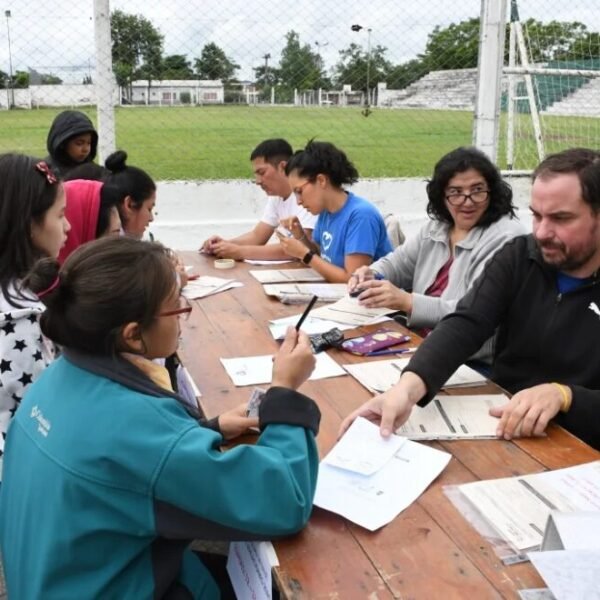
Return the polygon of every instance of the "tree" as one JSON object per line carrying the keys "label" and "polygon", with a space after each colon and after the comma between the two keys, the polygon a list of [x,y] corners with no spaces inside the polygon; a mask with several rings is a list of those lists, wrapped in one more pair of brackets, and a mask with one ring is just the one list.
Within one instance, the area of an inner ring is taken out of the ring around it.
{"label": "tree", "polygon": [[386,81],[388,88],[393,89],[404,89],[422,77],[427,74],[428,70],[424,62],[419,59],[414,59],[393,67],[392,67],[387,76]]}
{"label": "tree", "polygon": [[18,71],[13,75],[12,84],[11,88],[23,89],[29,87],[30,80],[28,72],[24,71]]}
{"label": "tree", "polygon": [[7,73],[1,70],[0,71],[0,88],[4,88],[8,87],[9,79],[9,77]]}
{"label": "tree", "polygon": [[197,74],[200,79],[215,80],[220,80],[226,83],[234,79],[235,73],[241,66],[231,61],[227,56],[224,51],[212,42],[205,45],[202,50],[200,58],[195,59],[194,67]]}
{"label": "tree", "polygon": [[148,79],[150,85],[151,80],[160,78],[162,63],[163,37],[150,21],[140,15],[130,15],[116,9],[111,16],[111,29],[113,69],[118,84],[125,89],[126,95],[131,101],[131,84],[133,80],[141,78]]}
{"label": "tree", "polygon": [[572,50],[575,45],[581,42],[587,33],[587,27],[579,22],[564,22],[552,21],[548,23],[543,23],[533,19],[529,19],[523,23],[523,29],[530,62],[537,63],[567,58],[572,54]]}
{"label": "tree", "polygon": [[[356,43],[351,43],[348,48],[340,51],[340,60],[334,69],[335,75],[335,80],[338,86],[347,85],[351,85],[353,89],[367,91],[367,87],[372,88],[376,86],[378,82],[386,81],[388,75],[392,68],[391,63],[385,58],[386,48],[378,45],[371,49],[369,56],[364,48]],[[369,85],[367,86],[367,71],[369,74]]]}
{"label": "tree", "polygon": [[480,18],[472,18],[442,29],[437,25],[429,35],[424,53],[419,56],[427,72],[437,70],[473,68],[477,67],[478,57]]}
{"label": "tree", "polygon": [[176,54],[164,57],[161,72],[161,79],[185,80],[194,78],[194,74],[191,67],[191,63],[186,59],[185,55]]}
{"label": "tree", "polygon": [[62,84],[63,82],[61,78],[52,74],[43,74],[42,72],[41,77],[40,84],[43,85],[51,85]]}
{"label": "tree", "polygon": [[88,74],[83,77],[82,82],[83,85],[91,85],[93,82],[92,78],[90,74]]}
{"label": "tree", "polygon": [[298,33],[292,30],[286,34],[286,43],[282,51],[279,66],[279,84],[291,90],[297,89],[302,90],[313,90],[323,86],[325,82],[325,77],[322,71],[322,60],[320,55],[312,51],[310,45],[307,44],[301,45]]}

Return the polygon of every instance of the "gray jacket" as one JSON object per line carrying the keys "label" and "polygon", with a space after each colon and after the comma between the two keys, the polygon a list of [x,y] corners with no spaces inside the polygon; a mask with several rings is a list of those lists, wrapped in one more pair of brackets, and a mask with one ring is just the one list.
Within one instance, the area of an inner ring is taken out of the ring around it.
{"label": "gray jacket", "polygon": [[[509,240],[526,232],[522,224],[516,219],[506,216],[486,227],[474,227],[465,239],[456,244],[454,261],[450,268],[448,284],[440,297],[426,296],[424,292],[431,286],[441,268],[450,258],[449,225],[438,221],[430,221],[422,227],[417,236],[410,238],[391,253],[371,265],[372,269],[381,274],[396,286],[413,292],[413,309],[407,323],[413,328],[432,328],[447,314],[453,312],[458,302],[470,288],[482,271],[488,260]],[[477,354],[477,358],[489,361],[491,354],[491,344],[486,343],[485,351]]]}

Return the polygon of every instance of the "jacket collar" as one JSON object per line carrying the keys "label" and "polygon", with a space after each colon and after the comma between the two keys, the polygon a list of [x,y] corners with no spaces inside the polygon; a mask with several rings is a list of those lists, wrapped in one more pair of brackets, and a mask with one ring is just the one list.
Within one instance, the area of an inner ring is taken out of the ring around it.
{"label": "jacket collar", "polygon": [[[449,246],[450,225],[441,221],[434,220],[428,236],[434,241],[443,243]],[[466,237],[455,245],[466,250],[471,250],[476,246],[484,232],[485,228],[476,226],[471,229]]]}

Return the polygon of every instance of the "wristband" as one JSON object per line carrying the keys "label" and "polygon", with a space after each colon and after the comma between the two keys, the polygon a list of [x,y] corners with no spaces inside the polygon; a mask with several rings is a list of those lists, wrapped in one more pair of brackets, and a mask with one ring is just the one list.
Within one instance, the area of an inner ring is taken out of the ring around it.
{"label": "wristband", "polygon": [[561,404],[560,411],[565,413],[569,410],[571,405],[572,399],[571,395],[569,394],[567,386],[565,386],[556,382],[553,382],[552,385],[556,386],[560,391],[563,399]]}
{"label": "wristband", "polygon": [[305,265],[309,265],[311,261],[315,254],[315,250],[310,250],[303,256],[302,261]]}

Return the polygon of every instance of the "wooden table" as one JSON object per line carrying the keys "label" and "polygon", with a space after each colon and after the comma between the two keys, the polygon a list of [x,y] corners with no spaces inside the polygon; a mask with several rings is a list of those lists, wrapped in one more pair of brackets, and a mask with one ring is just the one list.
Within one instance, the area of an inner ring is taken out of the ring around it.
{"label": "wooden table", "polygon": [[[274,543],[280,563],[274,574],[283,597],[293,599],[380,599],[389,598],[458,599],[517,598],[517,590],[546,586],[529,562],[506,567],[498,558],[489,543],[471,527],[444,494],[443,487],[477,480],[520,475],[575,465],[599,459],[599,453],[560,428],[551,426],[547,438],[512,441],[491,440],[442,442],[430,444],[451,454],[453,458],[442,474],[417,501],[386,526],[376,532],[369,532],[336,515],[315,507],[307,527],[297,536]],[[267,320],[301,313],[303,306],[287,306],[265,295],[259,283],[248,273],[249,269],[261,268],[239,263],[231,270],[215,270],[211,258],[194,253],[184,253],[186,264],[193,264],[200,274],[236,279],[244,283],[243,287],[195,301],[194,310],[182,333],[181,357],[202,392],[202,407],[209,418],[248,399],[250,388],[234,388],[218,358],[274,353],[278,346],[267,329]],[[321,458],[334,446],[341,419],[369,398],[370,394],[351,376],[305,383],[301,390],[316,400],[323,412],[318,443]],[[343,352],[329,352],[340,364],[363,360]],[[490,391],[490,386],[457,391],[453,393],[484,393]]]}

